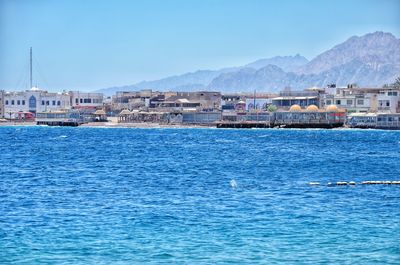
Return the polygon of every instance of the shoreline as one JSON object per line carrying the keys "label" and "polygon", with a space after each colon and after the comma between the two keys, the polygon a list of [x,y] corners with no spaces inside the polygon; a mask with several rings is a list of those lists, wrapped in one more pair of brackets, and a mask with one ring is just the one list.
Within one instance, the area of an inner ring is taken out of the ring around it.
{"label": "shoreline", "polygon": [[[148,122],[136,123],[118,123],[111,121],[107,122],[93,122],[82,124],[76,127],[91,128],[123,128],[154,129],[160,128],[185,129],[195,128],[212,129],[243,129],[247,130],[252,129],[264,129],[287,130],[293,129],[300,130],[309,130],[307,129],[316,130],[372,130],[395,131],[400,131],[395,129],[369,128],[351,128],[346,126],[333,128],[282,128],[276,127],[254,128],[218,128],[216,124],[172,124],[152,123]],[[36,122],[0,122],[0,127],[11,127],[15,126],[30,127],[72,127],[70,126],[59,126],[37,125]]]}
{"label": "shoreline", "polygon": [[88,123],[80,125],[79,127],[85,127],[94,128],[98,127],[105,128],[216,128],[216,124],[215,126],[211,125],[192,125],[186,124],[188,125],[182,124],[171,124],[149,123],[124,123],[104,122],[90,122],[92,123]]}
{"label": "shoreline", "polygon": [[[88,123],[82,124],[76,127],[93,128],[216,128],[216,125],[210,125],[178,124],[171,124],[149,123],[126,123],[104,122],[92,122]],[[37,125],[36,122],[1,122],[0,127],[15,126],[22,126],[31,127],[29,126],[38,127],[42,127],[48,125]],[[71,126],[47,126],[49,127],[69,127]]]}

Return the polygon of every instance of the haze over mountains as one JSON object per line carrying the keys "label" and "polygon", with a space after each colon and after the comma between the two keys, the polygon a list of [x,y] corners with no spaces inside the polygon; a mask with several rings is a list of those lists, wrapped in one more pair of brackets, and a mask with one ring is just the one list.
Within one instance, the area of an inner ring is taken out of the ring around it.
{"label": "haze over mountains", "polygon": [[278,91],[286,87],[290,87],[294,89],[302,89],[314,86],[322,87],[334,83],[341,87],[351,83],[356,83],[360,86],[365,86],[369,87],[378,86],[394,82],[395,78],[400,76],[400,40],[390,33],[376,32],[359,37],[354,36],[329,50],[322,53],[310,61],[301,55],[289,56],[279,56],[267,59],[261,59],[243,66],[226,68],[218,70],[202,70],[152,81],[145,81],[132,85],[121,87],[114,87],[97,90],[109,96],[117,91],[130,91],[144,89],[150,89],[162,91],[167,91],[171,90],[178,91],[213,90],[225,92],[247,92],[255,90],[264,91]]}

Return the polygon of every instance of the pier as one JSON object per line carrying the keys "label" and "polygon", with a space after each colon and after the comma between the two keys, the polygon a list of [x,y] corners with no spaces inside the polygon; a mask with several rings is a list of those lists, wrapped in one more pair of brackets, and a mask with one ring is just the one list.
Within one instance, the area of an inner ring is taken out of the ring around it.
{"label": "pier", "polygon": [[217,128],[270,128],[270,124],[265,122],[245,122],[247,121],[236,122],[230,121],[232,122],[227,121],[223,121],[221,122],[217,122],[216,124]]}

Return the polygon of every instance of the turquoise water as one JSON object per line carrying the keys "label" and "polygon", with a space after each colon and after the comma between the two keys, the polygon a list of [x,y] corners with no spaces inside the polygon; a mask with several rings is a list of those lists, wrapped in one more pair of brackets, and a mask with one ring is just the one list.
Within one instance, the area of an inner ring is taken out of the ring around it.
{"label": "turquoise water", "polygon": [[[308,186],[309,181],[319,181],[323,184],[335,181],[400,180],[400,132],[364,130],[280,130],[158,129],[15,127],[0,127],[0,263],[45,264],[290,264],[400,264],[400,186],[379,185],[346,187]],[[232,187],[232,180],[236,181],[237,187]]]}

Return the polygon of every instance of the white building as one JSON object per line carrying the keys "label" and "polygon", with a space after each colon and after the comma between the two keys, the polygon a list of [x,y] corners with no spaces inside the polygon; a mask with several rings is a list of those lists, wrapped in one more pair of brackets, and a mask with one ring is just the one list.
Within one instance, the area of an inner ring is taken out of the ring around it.
{"label": "white building", "polygon": [[65,92],[57,93],[49,92],[37,88],[33,88],[22,92],[5,92],[3,102],[4,100],[4,111],[5,117],[10,118],[17,118],[17,113],[26,112],[30,112],[34,114],[38,112],[51,111],[66,109],[71,109],[70,98],[69,94]]}
{"label": "white building", "polygon": [[400,112],[400,90],[391,88],[338,88],[336,95],[330,95],[326,94],[323,100],[324,105],[328,106],[333,104],[342,109],[345,109],[349,112],[369,112],[392,113],[396,113]]}
{"label": "white building", "polygon": [[59,93],[45,91],[38,88],[31,88],[33,89],[19,92],[8,92],[0,93],[0,116],[1,114],[2,105],[1,98],[4,105],[4,117],[13,119],[19,117],[18,113],[25,113],[29,112],[35,114],[39,112],[68,110],[72,108],[90,110],[90,111],[94,110],[98,107],[103,106],[103,93],[91,93],[74,91],[68,92],[57,92]]}
{"label": "white building", "polygon": [[391,113],[399,113],[400,111],[400,90],[388,89],[382,89],[377,95],[377,106],[378,112]]}
{"label": "white building", "polygon": [[71,106],[76,109],[95,109],[98,107],[102,107],[103,105],[103,100],[104,96],[103,93],[94,93],[75,91],[70,91],[69,94],[70,94]]}
{"label": "white building", "polygon": [[341,95],[343,94],[331,95],[325,95],[323,106],[335,105],[341,109],[345,109],[350,112],[366,112],[370,111],[374,104],[376,96],[372,94],[368,93],[369,94],[349,94]]}

